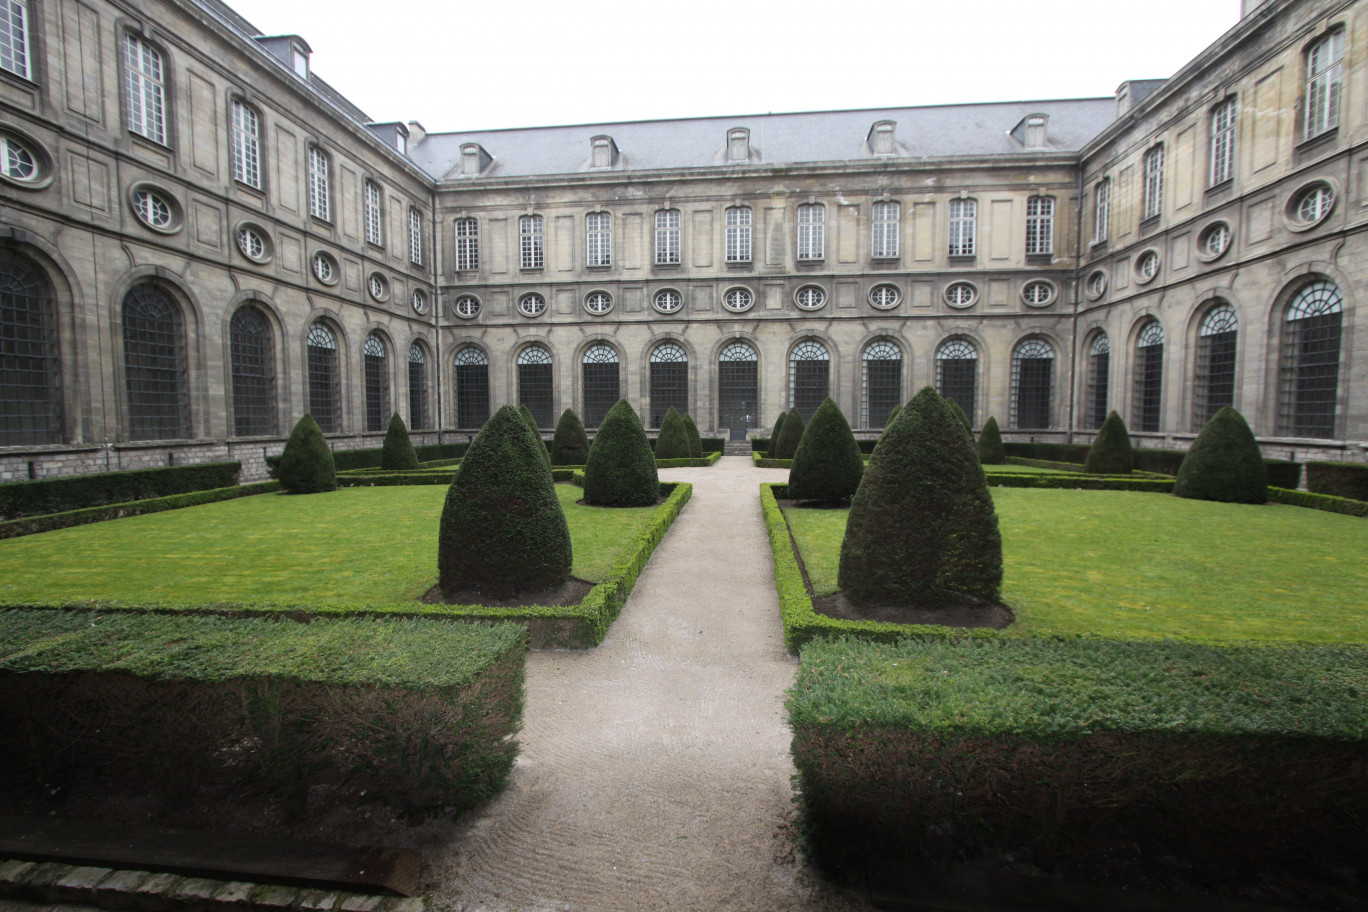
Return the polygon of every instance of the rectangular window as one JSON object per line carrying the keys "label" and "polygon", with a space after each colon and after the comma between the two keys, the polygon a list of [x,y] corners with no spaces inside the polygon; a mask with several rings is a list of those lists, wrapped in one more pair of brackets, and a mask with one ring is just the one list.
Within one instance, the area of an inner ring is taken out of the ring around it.
{"label": "rectangular window", "polygon": [[470,271],[478,269],[479,261],[478,221],[474,218],[462,218],[455,221],[456,253],[456,267],[458,271]]}
{"label": "rectangular window", "polygon": [[591,213],[586,216],[586,265],[591,267],[611,265],[611,228],[610,215],[605,212],[600,213]]}
{"label": "rectangular window", "polygon": [[324,221],[330,220],[329,177],[329,165],[328,156],[316,146],[310,146],[308,151],[309,167],[308,182],[310,214]]}
{"label": "rectangular window", "polygon": [[162,144],[166,143],[164,79],[161,53],[131,34],[125,34],[124,52],[127,126],[130,131]]}
{"label": "rectangular window", "polygon": [[381,203],[381,192],[379,186],[371,181],[366,181],[364,187],[364,199],[366,239],[368,243],[383,246],[383,221]]}
{"label": "rectangular window", "polygon": [[232,162],[234,179],[242,183],[257,189],[261,189],[260,169],[259,121],[255,110],[237,99],[232,102]]}
{"label": "rectangular window", "polygon": [[679,210],[671,209],[657,211],[655,215],[655,262],[662,265],[679,264],[681,260],[681,215]]}
{"label": "rectangular window", "polygon": [[949,203],[949,239],[948,252],[949,256],[975,256],[976,217],[976,199],[952,199]]}
{"label": "rectangular window", "polygon": [[1304,138],[1310,139],[1336,128],[1339,124],[1339,112],[1342,89],[1342,67],[1344,48],[1344,31],[1340,30],[1326,36],[1310,48],[1307,55],[1306,112]]}
{"label": "rectangular window", "polygon": [[1145,175],[1143,209],[1143,219],[1148,219],[1160,215],[1162,210],[1163,177],[1164,163],[1164,146],[1160,144],[1155,146],[1147,152],[1144,158],[1144,169]]}
{"label": "rectangular window", "polygon": [[1109,238],[1110,186],[1109,179],[1102,179],[1096,186],[1094,193],[1094,221],[1093,244],[1105,243]]}
{"label": "rectangular window", "polygon": [[27,0],[0,0],[0,67],[25,78],[31,78],[28,33]]}
{"label": "rectangular window", "polygon": [[746,263],[752,260],[752,211],[747,207],[734,207],[726,209],[726,234],[725,238],[726,254],[726,261],[730,263]]}
{"label": "rectangular window", "polygon": [[895,202],[879,202],[872,205],[872,223],[871,256],[877,259],[895,259],[899,257],[900,206]]}
{"label": "rectangular window", "polygon": [[1053,253],[1053,235],[1054,199],[1047,197],[1032,197],[1027,200],[1026,237],[1026,255],[1049,255]]}
{"label": "rectangular window", "polygon": [[803,261],[822,260],[824,256],[824,223],[825,207],[820,204],[803,204],[798,207],[797,259]]}
{"label": "rectangular window", "polygon": [[411,208],[409,212],[409,236],[410,258],[411,262],[418,265],[422,265],[423,257],[422,230],[422,219],[418,210]]}
{"label": "rectangular window", "polygon": [[543,217],[539,215],[521,216],[519,221],[520,237],[521,269],[539,269],[544,267],[544,240]]}
{"label": "rectangular window", "polygon": [[1215,186],[1233,179],[1235,158],[1234,159],[1236,99],[1230,98],[1223,102],[1214,109],[1211,120],[1211,146],[1210,185]]}

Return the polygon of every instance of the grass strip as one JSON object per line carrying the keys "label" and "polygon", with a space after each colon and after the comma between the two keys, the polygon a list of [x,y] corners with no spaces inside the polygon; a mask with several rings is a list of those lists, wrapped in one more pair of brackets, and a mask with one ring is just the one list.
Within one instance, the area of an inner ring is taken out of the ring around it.
{"label": "grass strip", "polygon": [[252,483],[104,506],[92,507],[64,512],[0,522],[0,540],[8,539],[115,519],[168,511],[279,491],[280,485],[276,480]]}

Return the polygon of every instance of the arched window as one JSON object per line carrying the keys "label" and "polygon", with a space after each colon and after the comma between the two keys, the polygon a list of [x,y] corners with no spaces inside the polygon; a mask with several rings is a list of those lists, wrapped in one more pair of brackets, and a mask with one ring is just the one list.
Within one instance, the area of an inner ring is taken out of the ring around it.
{"label": "arched window", "polygon": [[1089,427],[1096,429],[1101,427],[1108,415],[1110,353],[1109,339],[1105,332],[1098,332],[1093,338],[1088,351],[1086,416]]}
{"label": "arched window", "polygon": [[1164,333],[1158,321],[1151,319],[1142,328],[1138,336],[1134,375],[1134,400],[1133,405],[1136,429],[1145,432],[1157,432],[1161,426],[1163,362],[1164,358]]}
{"label": "arched window", "polygon": [[190,437],[188,384],[183,320],[179,307],[164,290],[149,284],[139,284],[127,293],[123,302],[123,334],[125,370],[129,415],[129,436],[131,440],[150,440]]}
{"label": "arched window", "polygon": [[371,432],[378,432],[386,430],[390,413],[390,384],[386,345],[378,335],[371,333],[366,339],[363,348],[365,381],[366,417],[366,431]]}
{"label": "arched window", "polygon": [[336,433],[341,431],[339,381],[339,368],[336,336],[323,322],[316,322],[310,327],[307,337],[308,396],[309,412],[324,433]]}
{"label": "arched window", "polygon": [[749,343],[739,340],[728,343],[720,352],[718,358],[718,427],[722,429],[754,427],[758,417],[758,353]]}
{"label": "arched window", "polygon": [[1320,438],[1335,437],[1343,303],[1342,295],[1332,281],[1318,280],[1304,286],[1297,291],[1288,307],[1283,324],[1279,408],[1279,433],[1285,436]]}
{"label": "arched window", "polygon": [[517,357],[519,392],[519,403],[528,407],[539,427],[552,427],[555,421],[554,410],[553,364],[550,352],[538,343],[522,348]]}
{"label": "arched window", "polygon": [[1234,405],[1235,374],[1238,330],[1238,320],[1235,310],[1229,303],[1222,301],[1208,311],[1199,327],[1192,422],[1192,430],[1199,431],[1222,407]]}
{"label": "arched window", "polygon": [[790,354],[790,406],[796,408],[805,421],[809,420],[829,393],[830,353],[818,340],[808,339],[799,343]]}
{"label": "arched window", "polygon": [[416,342],[411,345],[408,354],[409,380],[408,386],[410,419],[409,424],[410,429],[427,429],[432,425],[429,419],[428,398],[427,357],[423,346]]}
{"label": "arched window", "polygon": [[943,342],[936,351],[936,389],[942,397],[955,400],[973,425],[977,423],[976,414],[978,352],[973,343],[963,338],[952,338]]}
{"label": "arched window", "polygon": [[650,368],[650,419],[652,428],[659,428],[669,408],[673,406],[682,415],[688,413],[688,357],[682,346],[675,342],[668,341],[658,344],[649,355]]}
{"label": "arched window", "polygon": [[264,436],[279,434],[275,378],[275,350],[272,330],[268,321],[258,308],[244,305],[235,312],[230,322],[230,354],[234,435],[239,436]]}
{"label": "arched window", "polygon": [[[482,428],[490,416],[488,358],[482,350],[471,344],[457,351],[454,361],[457,427],[463,429]],[[520,355],[519,362],[520,389],[526,389],[523,371],[524,362]],[[549,354],[545,366],[550,367]],[[536,363],[528,365],[536,368]],[[549,385],[549,376],[545,379]]]}
{"label": "arched window", "polygon": [[1012,361],[1010,426],[1015,429],[1047,428],[1051,426],[1054,352],[1049,343],[1039,338],[1028,338],[1018,343],[1013,352]]}
{"label": "arched window", "polygon": [[584,409],[584,423],[586,427],[597,427],[620,397],[620,375],[618,354],[612,346],[602,342],[592,344],[584,353],[582,360],[582,370]]}
{"label": "arched window", "polygon": [[868,344],[864,349],[862,361],[862,408],[861,425],[867,428],[881,428],[885,426],[889,412],[902,401],[903,354],[898,345],[888,339],[878,339]]}
{"label": "arched window", "polygon": [[61,442],[62,414],[58,341],[54,295],[44,273],[27,258],[0,249],[0,446],[56,444]]}

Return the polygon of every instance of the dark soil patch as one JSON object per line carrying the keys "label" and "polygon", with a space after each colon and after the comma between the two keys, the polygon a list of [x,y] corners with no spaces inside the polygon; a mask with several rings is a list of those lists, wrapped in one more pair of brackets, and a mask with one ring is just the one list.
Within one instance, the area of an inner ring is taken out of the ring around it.
{"label": "dark soil patch", "polygon": [[444,598],[439,587],[435,586],[428,590],[420,600],[425,604],[475,605],[491,607],[510,608],[533,606],[565,606],[579,604],[594,587],[593,583],[573,577],[562,586],[548,589],[517,592],[502,598],[495,593],[477,588],[459,590],[448,598]]}
{"label": "dark soil patch", "polygon": [[1014,615],[1008,607],[999,603],[968,599],[964,604],[930,607],[902,606],[882,606],[870,608],[857,608],[851,605],[844,593],[838,592],[826,597],[813,599],[814,610],[819,614],[837,619],[877,621],[904,624],[935,625],[966,628],[981,627],[1004,629],[1014,621]]}

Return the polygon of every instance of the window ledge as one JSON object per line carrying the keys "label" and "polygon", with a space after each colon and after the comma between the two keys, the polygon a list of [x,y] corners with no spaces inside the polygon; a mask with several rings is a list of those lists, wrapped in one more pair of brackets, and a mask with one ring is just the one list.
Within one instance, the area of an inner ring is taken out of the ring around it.
{"label": "window ledge", "polygon": [[1163,217],[1162,212],[1144,218],[1139,225],[1139,229],[1141,233],[1146,233],[1154,230],[1159,227]]}
{"label": "window ledge", "polygon": [[977,261],[977,254],[966,255],[948,254],[948,260],[952,265],[961,266],[974,265]]}
{"label": "window ledge", "polygon": [[126,134],[134,143],[143,145],[150,149],[163,154],[169,154],[173,152],[173,148],[167,142],[160,142],[128,128],[125,123],[124,128]]}
{"label": "window ledge", "polygon": [[1338,137],[1340,127],[1336,126],[1312,137],[1303,140],[1298,143],[1295,149],[1298,158],[1309,155],[1319,150],[1321,146],[1334,144]]}

